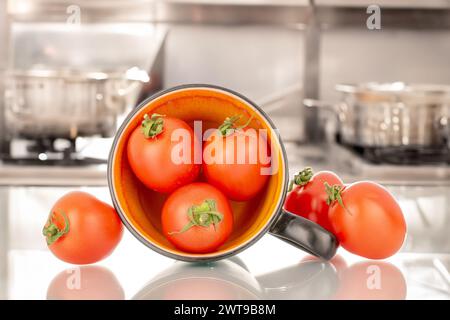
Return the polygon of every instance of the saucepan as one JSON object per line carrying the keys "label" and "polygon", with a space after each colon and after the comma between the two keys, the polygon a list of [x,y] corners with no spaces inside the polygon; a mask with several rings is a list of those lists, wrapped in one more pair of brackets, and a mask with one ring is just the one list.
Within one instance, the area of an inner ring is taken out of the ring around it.
{"label": "saucepan", "polygon": [[[289,181],[287,156],[283,144],[271,119],[254,103],[237,92],[213,85],[193,84],[175,87],[156,94],[145,100],[130,113],[117,132],[111,150],[108,163],[108,181],[113,203],[124,224],[136,238],[150,248],[166,256],[183,261],[210,261],[226,258],[236,254],[249,247],[265,234],[269,233],[309,253],[324,259],[329,259],[334,256],[338,245],[336,237],[314,222],[290,213],[283,209]],[[229,201],[233,210],[234,228],[229,238],[217,251],[203,254],[183,252],[172,245],[163,234],[161,223],[161,210],[167,195],[155,192],[146,188],[133,173],[128,162],[126,148],[131,132],[139,125],[144,115],[154,113],[163,114],[179,118],[192,125],[195,120],[203,121],[203,129],[218,127],[227,116],[239,114],[252,119],[250,126],[256,129],[265,129],[271,146],[272,166],[276,167],[272,172],[264,189],[254,198],[246,202]]]}
{"label": "saucepan", "polygon": [[5,115],[7,132],[15,136],[37,139],[38,138],[68,138],[73,139],[79,136],[90,136],[99,135],[105,137],[113,136],[117,128],[117,118],[124,113],[130,106],[135,104],[140,86],[149,80],[146,72],[137,68],[131,68],[127,70],[92,72],[68,69],[56,70],[42,70],[12,71],[7,74],[7,83],[5,95]]}
{"label": "saucepan", "polygon": [[358,84],[338,84],[335,89],[342,95],[339,103],[331,103],[307,99],[303,102],[310,107],[325,107],[325,109],[332,110],[335,115],[338,141],[345,145],[371,152],[381,160],[389,160],[394,162],[405,163],[429,160],[433,162],[443,162],[450,161],[450,86],[433,84],[409,84],[401,82],[385,83],[370,82]]}

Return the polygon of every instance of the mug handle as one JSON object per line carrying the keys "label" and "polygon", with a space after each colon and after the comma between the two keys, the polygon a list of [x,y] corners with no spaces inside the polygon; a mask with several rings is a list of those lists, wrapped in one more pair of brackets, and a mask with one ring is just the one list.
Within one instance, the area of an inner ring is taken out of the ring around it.
{"label": "mug handle", "polygon": [[277,221],[272,226],[269,233],[282,240],[317,257],[327,260],[331,259],[335,254],[339,245],[339,243],[335,235],[325,229],[318,224],[305,218],[293,214],[283,209]]}

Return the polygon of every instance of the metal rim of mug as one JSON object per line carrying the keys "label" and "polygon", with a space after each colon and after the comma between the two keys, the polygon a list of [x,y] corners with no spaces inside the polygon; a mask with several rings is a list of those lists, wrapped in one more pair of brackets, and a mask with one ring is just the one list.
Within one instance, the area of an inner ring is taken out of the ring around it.
{"label": "metal rim of mug", "polygon": [[142,243],[156,252],[173,259],[189,262],[210,261],[215,261],[227,258],[239,253],[248,248],[259,240],[262,236],[268,232],[282,213],[282,209],[285,199],[289,181],[288,160],[284,145],[279,135],[275,134],[278,143],[281,151],[284,169],[284,174],[281,191],[277,206],[272,215],[263,228],[255,235],[248,240],[238,245],[236,248],[225,253],[213,256],[184,256],[167,251],[154,244],[137,231],[133,225],[128,220],[115,196],[115,191],[113,185],[113,164],[116,148],[121,136],[132,118],[144,107],[154,100],[172,92],[188,89],[210,89],[224,92],[240,99],[260,114],[269,125],[274,133],[278,130],[268,115],[254,102],[242,95],[230,89],[219,86],[208,84],[184,84],[160,91],[142,101],[127,116],[120,126],[116,133],[109,153],[107,169],[107,176],[108,186],[113,204],[120,218],[128,230]]}

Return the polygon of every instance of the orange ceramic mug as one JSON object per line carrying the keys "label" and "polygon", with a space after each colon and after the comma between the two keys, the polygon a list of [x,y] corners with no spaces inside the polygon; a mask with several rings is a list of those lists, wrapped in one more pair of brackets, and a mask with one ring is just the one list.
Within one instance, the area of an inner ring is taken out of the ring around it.
{"label": "orange ceramic mug", "polygon": [[[116,134],[108,161],[108,181],[113,203],[124,224],[136,238],[155,251],[175,259],[186,261],[196,261],[217,260],[231,256],[249,247],[267,232],[309,253],[328,260],[335,254],[338,244],[336,237],[316,223],[285,211],[283,206],[288,187],[288,166],[285,150],[274,125],[268,116],[255,104],[238,93],[216,86],[195,84],[178,86],[161,92],[145,100],[128,115]],[[234,225],[232,235],[216,252],[201,254],[183,252],[172,245],[162,233],[161,220],[161,210],[167,195],[155,192],[145,187],[133,173],[128,162],[126,148],[128,139],[131,133],[141,122],[144,115],[153,113],[163,114],[179,118],[192,125],[195,120],[202,120],[202,129],[217,128],[227,116],[239,114],[253,119],[249,126],[255,129],[265,129],[272,149],[271,159],[274,170],[270,176],[264,190],[251,200],[244,202],[229,201],[233,209]]]}

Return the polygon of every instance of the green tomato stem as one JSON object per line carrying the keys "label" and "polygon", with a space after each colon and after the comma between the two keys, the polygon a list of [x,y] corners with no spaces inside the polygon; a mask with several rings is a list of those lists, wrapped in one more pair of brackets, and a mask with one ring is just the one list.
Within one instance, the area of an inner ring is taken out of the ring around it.
{"label": "green tomato stem", "polygon": [[169,235],[183,233],[195,226],[203,227],[208,228],[212,224],[215,230],[217,226],[223,219],[223,214],[216,209],[216,201],[212,199],[208,199],[203,201],[200,205],[194,205],[189,208],[187,213],[189,221],[180,231],[169,232]]}
{"label": "green tomato stem", "polygon": [[243,129],[248,126],[255,116],[253,115],[248,119],[246,123],[240,126],[235,126],[235,123],[243,116],[241,115],[234,115],[234,116],[226,118],[223,123],[219,126],[218,130],[219,130],[222,136],[227,136],[231,135],[235,131]]}
{"label": "green tomato stem", "polygon": [[349,214],[352,215],[352,213],[348,210],[344,204],[342,197],[343,186],[339,185],[335,185],[331,186],[326,182],[324,184],[328,197],[326,201],[327,205],[331,205],[333,203],[337,201],[340,206]]}
{"label": "green tomato stem", "polygon": [[61,237],[69,232],[70,228],[70,222],[67,216],[64,212],[61,212],[62,217],[63,215],[65,225],[64,229],[59,229],[57,225],[54,223],[55,213],[56,212],[52,212],[44,227],[42,231],[42,233],[46,238],[47,245],[51,245]]}
{"label": "green tomato stem", "polygon": [[299,174],[294,175],[294,179],[290,181],[288,191],[292,191],[294,184],[299,186],[303,186],[307,184],[310,181],[314,174],[312,169],[311,167],[307,167],[298,173]]}
{"label": "green tomato stem", "polygon": [[164,126],[164,121],[163,119],[164,115],[159,115],[161,114],[153,113],[150,118],[146,113],[143,120],[141,124],[143,133],[146,138],[154,138],[162,132],[163,132]]}

